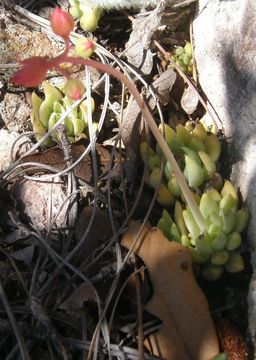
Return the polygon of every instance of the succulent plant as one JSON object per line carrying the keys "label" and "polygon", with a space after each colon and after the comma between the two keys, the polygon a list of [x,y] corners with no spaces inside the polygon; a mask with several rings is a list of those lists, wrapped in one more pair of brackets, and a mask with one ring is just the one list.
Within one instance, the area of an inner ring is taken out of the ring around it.
{"label": "succulent plant", "polygon": [[79,38],[78,38],[75,45],[75,50],[77,55],[82,57],[83,58],[87,59],[88,58],[92,55],[95,49],[95,44],[93,40],[89,38],[83,37]]}
{"label": "succulent plant", "polygon": [[192,69],[193,60],[192,47],[190,42],[186,42],[185,46],[183,47],[179,46],[175,47],[175,48],[171,57],[171,59],[183,72],[187,73],[192,74],[193,68]]}
{"label": "succulent plant", "polygon": [[[83,83],[77,79],[69,79],[63,86],[62,91],[46,81],[43,82],[44,99],[41,99],[34,91],[32,94],[31,101],[32,105],[31,120],[36,139],[39,140],[47,131],[53,127],[63,114],[75,101],[77,99],[81,98],[85,90]],[[83,137],[83,138],[87,137],[87,129],[88,125],[87,120],[88,113],[87,106],[87,99],[83,100],[77,108],[73,109],[71,113],[65,118],[64,122],[70,142],[73,142]],[[54,145],[54,140],[58,139],[57,133],[53,132],[50,137],[44,143],[45,148]],[[93,98],[91,98],[91,111],[94,111],[95,106]]]}
{"label": "succulent plant", "polygon": [[[240,208],[237,192],[232,183],[228,179],[223,182],[221,175],[217,173],[217,164],[221,151],[221,142],[215,133],[209,132],[201,122],[194,123],[189,122],[184,125],[177,125],[175,129],[165,124],[159,127],[185,176],[192,193],[206,224],[204,231],[198,224],[191,209],[186,202],[178,181],[173,172],[171,164],[165,159],[159,146],[154,150],[146,142],[141,143],[140,150],[142,158],[148,169],[147,184],[157,190],[157,201],[165,207],[174,205],[173,219],[165,208],[157,225],[163,232],[168,239],[176,241],[189,248],[194,262],[202,265],[202,273],[204,277],[211,281],[217,280],[224,271],[235,273],[243,270],[244,266],[243,260],[239,252],[239,248],[242,242],[241,232],[246,228],[249,217],[248,209]],[[163,165],[163,171],[160,170]]]}
{"label": "succulent plant", "polygon": [[228,360],[228,354],[224,352],[223,352],[215,356],[213,356],[215,357],[210,360]]}
{"label": "succulent plant", "polygon": [[199,205],[200,210],[203,216],[209,225],[208,231],[203,233],[200,230],[189,208],[184,203],[184,207],[178,200],[175,204],[174,221],[165,208],[163,211],[162,216],[159,220],[157,225],[169,240],[178,241],[190,249],[194,262],[203,264],[202,273],[205,278],[211,281],[217,280],[225,270],[230,273],[241,272],[244,268],[243,260],[239,252],[239,248],[242,241],[241,232],[246,228],[249,218],[249,214],[247,209],[242,207],[238,210],[238,198],[236,190],[230,181],[226,180],[220,192],[213,188],[209,188],[202,194]]}
{"label": "succulent plant", "polygon": [[99,7],[94,6],[85,0],[81,2],[78,0],[69,0],[70,6],[70,7],[69,11],[73,18],[79,20],[81,28],[85,31],[88,32],[92,32],[96,30],[97,29],[99,20],[102,13],[102,9]]}
{"label": "succulent plant", "polygon": [[[184,174],[190,188],[197,190],[201,188],[214,177],[218,176],[216,164],[219,158],[221,150],[221,146],[220,141],[216,135],[207,131],[202,123],[198,122],[193,125],[189,122],[185,126],[181,125],[177,125],[176,130],[167,125],[159,126],[160,130],[164,135],[168,145],[174,154]],[[178,198],[182,196],[179,184],[172,170],[170,163],[162,157],[162,153],[158,145],[155,151],[148,147],[147,143],[141,143],[140,151],[143,160],[150,170],[148,176],[148,184],[154,188],[161,184],[165,186],[174,198]],[[161,177],[160,167],[162,158],[164,162],[164,175]]]}

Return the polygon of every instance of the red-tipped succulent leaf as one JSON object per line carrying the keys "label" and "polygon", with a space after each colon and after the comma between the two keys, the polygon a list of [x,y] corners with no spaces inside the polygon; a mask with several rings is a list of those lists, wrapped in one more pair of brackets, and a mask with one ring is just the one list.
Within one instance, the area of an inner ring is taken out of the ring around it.
{"label": "red-tipped succulent leaf", "polygon": [[35,56],[25,60],[21,62],[22,66],[15,74],[12,78],[12,83],[16,85],[19,85],[27,87],[35,87],[39,85],[45,78],[49,67],[51,67],[47,59],[48,58],[39,57]]}
{"label": "red-tipped succulent leaf", "polygon": [[80,56],[85,59],[90,57],[93,53],[95,49],[95,44],[93,40],[89,38],[81,37],[83,38],[79,38],[76,42],[75,48],[76,54]]}
{"label": "red-tipped succulent leaf", "polygon": [[82,82],[78,79],[68,79],[65,84],[63,90],[66,95],[71,99],[73,100],[77,100],[81,99],[85,91],[85,88]]}
{"label": "red-tipped succulent leaf", "polygon": [[58,7],[57,6],[51,15],[50,19],[51,23],[51,27],[54,33],[64,38],[67,38],[72,30],[73,30],[74,25],[74,21],[71,15],[60,8]]}

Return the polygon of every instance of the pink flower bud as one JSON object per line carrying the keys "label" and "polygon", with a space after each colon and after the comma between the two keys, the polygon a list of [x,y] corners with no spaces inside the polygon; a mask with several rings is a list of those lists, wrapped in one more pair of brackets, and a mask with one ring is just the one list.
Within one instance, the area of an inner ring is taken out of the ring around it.
{"label": "pink flower bud", "polygon": [[67,80],[64,86],[63,91],[64,92],[66,96],[73,100],[77,100],[81,99],[85,91],[85,88],[82,82],[78,79],[70,79],[68,80]]}
{"label": "pink flower bud", "polygon": [[72,16],[68,13],[64,11],[60,8],[56,7],[52,14],[50,18],[51,22],[51,27],[54,33],[64,38],[67,38],[74,27],[74,22]]}
{"label": "pink flower bud", "polygon": [[35,56],[25,60],[20,63],[23,65],[22,68],[18,70],[12,78],[11,80],[13,84],[17,85],[21,85],[27,87],[35,87],[39,85],[45,78],[48,70],[51,66],[47,59],[48,58],[39,57]]}
{"label": "pink flower bud", "polygon": [[76,54],[82,57],[83,58],[89,58],[93,53],[95,49],[95,44],[93,40],[89,38],[86,38],[82,37],[84,38],[79,38],[76,42],[75,48]]}

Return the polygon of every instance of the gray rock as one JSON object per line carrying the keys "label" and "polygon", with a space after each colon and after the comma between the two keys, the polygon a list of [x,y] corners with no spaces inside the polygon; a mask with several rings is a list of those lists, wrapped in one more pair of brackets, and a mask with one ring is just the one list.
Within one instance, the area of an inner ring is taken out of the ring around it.
{"label": "gray rock", "polygon": [[255,0],[199,0],[198,15],[194,22],[195,55],[199,76],[200,83],[205,93],[221,119],[229,142],[227,157],[232,162],[231,179],[241,192],[243,199],[250,209],[251,219],[248,231],[248,240],[252,249],[251,259],[254,271],[250,286],[250,291],[248,299],[249,307],[249,332],[252,342],[256,344],[256,283],[256,154],[256,49],[255,45],[256,31],[256,5]]}
{"label": "gray rock", "polygon": [[[23,180],[17,175],[21,170],[20,168],[11,175],[15,177],[15,182],[10,191],[16,201],[21,214],[30,220],[32,220],[39,230],[48,230],[55,215],[59,213],[55,223],[53,224],[53,228],[61,228],[66,226],[66,221],[67,203],[60,209],[67,196],[62,180],[59,177],[52,180],[42,182],[29,180]],[[24,136],[20,138],[18,133],[14,131],[10,132],[1,128],[0,133],[0,171],[6,171],[13,162],[14,161],[11,157],[11,149],[15,141],[15,145],[13,155],[17,155],[22,156],[32,146],[29,138]]]}
{"label": "gray rock", "polygon": [[105,9],[119,9],[117,10],[134,8],[135,9],[146,8],[150,6],[157,6],[161,1],[165,3],[170,6],[173,5],[177,5],[184,6],[196,0],[88,0],[79,0],[79,3],[83,4],[83,3],[87,4],[89,3],[93,6],[97,6],[101,7]]}
{"label": "gray rock", "polygon": [[30,147],[31,142],[29,138],[25,136],[26,137],[19,138],[19,134],[17,132],[13,131],[11,132],[7,130],[1,128],[0,133],[0,172],[7,170],[7,169],[11,164],[11,163],[15,160],[11,159],[11,150],[14,143],[16,144],[13,150],[13,157],[17,156],[17,152],[19,156],[23,155]]}
{"label": "gray rock", "polygon": [[[65,191],[61,179],[56,178],[52,181],[47,181],[41,182],[29,180],[23,181],[17,181],[11,190],[11,193],[16,200],[18,205],[18,208],[23,217],[32,222],[41,231],[47,231],[51,226],[54,228],[62,228],[66,226],[67,203],[61,208],[66,198]],[[53,222],[56,216],[56,220],[53,224]]]}
{"label": "gray rock", "polygon": [[0,104],[0,116],[5,124],[8,130],[18,132],[24,130],[28,130],[29,124],[29,119],[31,110],[23,94],[18,94],[6,93],[3,100]]}

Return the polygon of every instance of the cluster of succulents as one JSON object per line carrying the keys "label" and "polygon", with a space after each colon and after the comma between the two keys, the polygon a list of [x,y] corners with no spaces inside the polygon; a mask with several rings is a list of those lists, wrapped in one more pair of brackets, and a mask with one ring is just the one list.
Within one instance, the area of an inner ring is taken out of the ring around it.
{"label": "cluster of succulents", "polygon": [[[53,127],[63,114],[75,101],[75,96],[79,97],[85,90],[82,81],[75,79],[69,79],[63,87],[62,91],[45,80],[43,83],[44,99],[40,97],[34,92],[32,93],[31,102],[32,105],[31,120],[37,141],[49,130]],[[79,106],[73,109],[69,115],[65,118],[64,123],[67,130],[67,134],[70,141],[73,142],[81,138],[87,137],[88,120],[88,115],[87,98],[81,102]],[[44,147],[50,147],[55,143],[54,140],[58,139],[58,135],[55,130],[48,139],[44,143]],[[91,98],[91,111],[94,111],[95,106],[93,98]],[[96,122],[94,126],[98,127]]]}
{"label": "cluster of succulents", "polygon": [[[160,125],[160,129],[163,133],[167,142],[184,174],[190,188],[196,191],[204,186],[210,180],[218,180],[220,176],[216,171],[216,163],[220,157],[221,147],[220,141],[216,134],[208,131],[201,122],[197,122],[194,126],[193,122],[189,122],[184,125],[176,125],[176,131],[166,124],[164,126]],[[149,147],[146,142],[142,142],[140,148],[142,158],[148,167],[147,183],[152,187],[157,189],[157,199],[161,204],[166,206],[174,204],[176,198],[178,198],[182,195],[178,180],[173,173],[170,163],[164,160],[160,147],[156,145],[156,151]],[[162,177],[161,165],[163,161],[163,175]]]}
{"label": "cluster of succulents", "polygon": [[179,242],[190,249],[194,262],[203,264],[202,273],[209,280],[217,280],[225,270],[231,273],[240,272],[244,267],[243,260],[238,250],[241,243],[241,233],[247,225],[249,215],[247,209],[243,208],[238,209],[239,202],[236,190],[230,181],[225,180],[224,184],[221,176],[217,171],[217,164],[221,151],[221,142],[215,133],[209,132],[201,122],[189,122],[184,125],[177,125],[175,130],[165,124],[160,126],[168,145],[172,151],[186,179],[201,213],[206,222],[206,228],[203,232],[199,227],[190,209],[187,205],[179,185],[179,180],[175,177],[169,162],[167,162],[157,144],[155,151],[145,142],[141,142],[141,156],[147,167],[147,184],[157,190],[157,201],[164,206],[174,206],[174,212],[173,219],[166,209],[163,210],[162,216],[159,220],[157,225],[161,229],[168,239]]}
{"label": "cluster of succulents", "polygon": [[164,209],[157,226],[161,229],[167,238],[181,243],[190,249],[194,263],[204,264],[202,268],[202,273],[205,278],[209,280],[217,280],[222,274],[224,269],[230,273],[241,272],[244,268],[243,260],[238,250],[242,241],[241,233],[246,227],[248,222],[249,214],[246,208],[238,208],[239,203],[237,193],[230,181],[226,180],[220,192],[213,188],[208,188],[199,199],[199,208],[208,225],[208,229],[202,233],[197,224],[188,206],[183,207],[181,202],[176,201],[174,212],[174,221],[166,209]]}
{"label": "cluster of succulents", "polygon": [[88,32],[92,32],[96,30],[97,29],[99,20],[102,13],[102,9],[98,7],[94,7],[89,3],[85,0],[81,1],[77,0],[69,0],[70,6],[70,7],[69,11],[73,18],[79,20],[81,28],[85,31]]}
{"label": "cluster of succulents", "polygon": [[193,70],[193,62],[192,51],[192,47],[190,42],[186,42],[185,46],[184,47],[180,46],[175,47],[172,54],[171,59],[174,63],[178,65],[178,66],[183,72],[187,73],[192,74]]}

